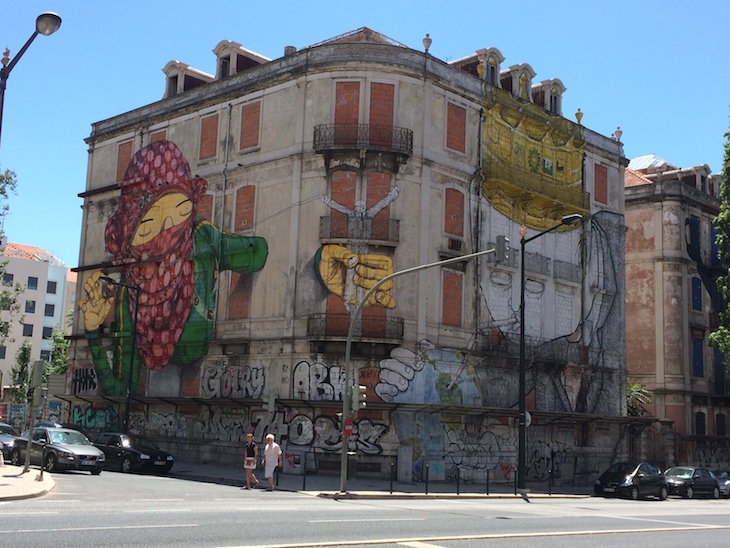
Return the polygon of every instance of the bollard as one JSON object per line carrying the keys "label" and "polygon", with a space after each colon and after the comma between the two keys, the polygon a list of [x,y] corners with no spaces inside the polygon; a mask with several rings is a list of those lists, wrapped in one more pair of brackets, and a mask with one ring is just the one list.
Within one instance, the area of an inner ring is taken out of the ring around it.
{"label": "bollard", "polygon": [[43,443],[42,450],[42,459],[40,469],[40,480],[42,481],[46,463],[46,458],[45,460],[46,452],[46,445],[47,444]]}
{"label": "bollard", "polygon": [[490,487],[490,470],[488,467],[486,470],[486,495],[489,495]]}
{"label": "bollard", "polygon": [[426,466],[426,493],[428,496],[428,463]]}
{"label": "bollard", "polygon": [[390,492],[391,496],[393,494],[394,474],[395,468],[395,464],[392,458],[391,457],[390,466]]}
{"label": "bollard", "polygon": [[276,467],[274,472],[275,478],[275,486],[278,487],[279,485],[279,467]]}
{"label": "bollard", "polygon": [[457,496],[460,495],[460,469],[457,465],[456,472],[457,477],[456,488],[456,492]]}
{"label": "bollard", "polygon": [[302,491],[306,491],[306,484],[307,470],[306,457],[306,453],[304,454],[303,463],[303,474]]}
{"label": "bollard", "polygon": [[515,470],[514,481],[514,494],[517,495],[518,491],[517,485],[518,487],[518,480],[517,482],[518,477],[516,472]]}
{"label": "bollard", "polygon": [[550,495],[552,495],[553,477],[553,472],[552,467],[549,471],[549,475],[548,488],[549,486],[548,493]]}

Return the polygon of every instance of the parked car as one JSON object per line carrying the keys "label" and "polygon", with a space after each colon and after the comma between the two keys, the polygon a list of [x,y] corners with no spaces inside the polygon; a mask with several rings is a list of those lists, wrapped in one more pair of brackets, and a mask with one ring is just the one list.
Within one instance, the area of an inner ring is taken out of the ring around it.
{"label": "parked car", "polygon": [[659,468],[647,462],[618,462],[610,466],[596,481],[594,485],[594,494],[598,496],[621,496],[636,500],[643,497],[653,496],[665,501],[668,494],[668,489],[665,477]]}
{"label": "parked car", "polygon": [[0,451],[2,451],[4,459],[10,462],[12,449],[15,443],[15,438],[20,435],[11,425],[4,423],[0,423]]}
{"label": "parked car", "polygon": [[[43,465],[48,472],[70,469],[90,471],[94,476],[101,473],[105,464],[105,458],[104,453],[92,445],[91,441],[79,431],[71,429],[54,427],[40,427],[33,430],[30,454],[30,464]],[[25,462],[25,456],[28,443],[28,432],[17,438],[12,450],[10,460],[13,465],[20,465]]]}
{"label": "parked car", "polygon": [[696,495],[705,495],[717,499],[720,495],[720,489],[719,482],[711,471],[704,468],[685,466],[676,466],[665,471],[669,494],[681,496],[687,498],[692,498]]}
{"label": "parked car", "polygon": [[728,497],[730,497],[730,469],[721,469],[713,471],[715,475],[718,481],[721,495]]}
{"label": "parked car", "polygon": [[94,445],[105,453],[108,469],[118,469],[123,472],[140,471],[168,473],[175,463],[172,455],[158,448],[155,443],[143,436],[110,432],[96,434],[93,440]]}

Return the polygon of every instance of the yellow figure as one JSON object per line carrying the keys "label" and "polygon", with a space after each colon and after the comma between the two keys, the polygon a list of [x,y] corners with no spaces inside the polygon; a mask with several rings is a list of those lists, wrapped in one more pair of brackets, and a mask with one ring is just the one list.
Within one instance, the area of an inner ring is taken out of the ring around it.
{"label": "yellow figure", "polygon": [[[362,296],[364,292],[370,289],[379,281],[393,273],[392,259],[388,256],[365,253],[358,255],[353,253],[347,248],[341,245],[329,244],[322,247],[314,258],[320,279],[327,290],[342,298],[348,311],[354,308],[358,302],[358,293]],[[391,309],[395,307],[395,301],[390,294],[393,284],[391,280],[380,286],[379,290],[370,296],[363,306],[379,305]]]}
{"label": "yellow figure", "polygon": [[114,292],[108,294],[104,290],[105,286],[100,283],[99,278],[104,274],[100,271],[95,271],[84,284],[85,299],[80,299],[77,301],[78,307],[82,310],[84,318],[84,323],[86,331],[95,331],[104,322],[112,307],[114,302]]}
{"label": "yellow figure", "polygon": [[131,243],[133,247],[145,244],[153,239],[163,231],[178,225],[188,219],[192,212],[193,208],[193,204],[189,197],[180,192],[175,192],[164,195],[148,210],[140,221]]}

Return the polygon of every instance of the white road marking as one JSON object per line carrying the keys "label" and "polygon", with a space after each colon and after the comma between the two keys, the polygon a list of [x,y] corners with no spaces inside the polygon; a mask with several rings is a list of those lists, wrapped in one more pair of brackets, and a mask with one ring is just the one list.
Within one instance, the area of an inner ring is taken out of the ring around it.
{"label": "white road marking", "polygon": [[413,542],[409,542],[399,543],[403,546],[411,548],[444,548],[442,546],[430,543],[426,543],[417,541]]}
{"label": "white road marking", "polygon": [[158,529],[169,528],[192,527],[198,527],[198,524],[176,524],[172,525],[164,524],[158,524],[156,525],[142,525],[120,526],[103,526],[95,527],[91,526],[60,528],[37,528],[29,529],[7,530],[0,530],[0,534],[11,533],[33,533],[87,531],[123,530],[144,529]]}
{"label": "white road marking", "polygon": [[425,521],[425,518],[374,518],[372,519],[337,519],[315,520],[309,520],[308,523],[347,523],[351,522],[355,523],[362,522],[391,522],[414,521]]}

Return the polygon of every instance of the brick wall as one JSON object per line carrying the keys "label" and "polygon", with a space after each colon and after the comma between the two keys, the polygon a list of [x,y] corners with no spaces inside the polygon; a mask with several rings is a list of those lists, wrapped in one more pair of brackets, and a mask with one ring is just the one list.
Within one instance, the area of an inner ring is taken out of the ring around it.
{"label": "brick wall", "polygon": [[[390,192],[391,188],[391,174],[372,172],[367,175],[367,195],[366,202],[367,208],[374,206]],[[389,233],[389,210],[390,206],[387,206],[376,215],[372,222],[371,238],[377,240],[387,240]]]}
{"label": "brick wall", "polygon": [[463,108],[448,102],[447,117],[447,132],[446,147],[464,153],[465,153],[466,131],[466,110]]}
{"label": "brick wall", "polygon": [[596,164],[594,167],[594,201],[604,204],[607,204],[607,168],[604,166]]}
{"label": "brick wall", "polygon": [[[332,174],[332,199],[340,204],[352,209],[354,207],[356,180],[356,173],[349,171],[337,171]],[[348,231],[348,220],[346,215],[334,210],[330,210],[331,221],[330,225],[331,237],[347,237]]]}
{"label": "brick wall", "polygon": [[129,163],[132,157],[132,151],[133,141],[128,141],[120,144],[118,147],[117,170],[116,181],[122,181]]}
{"label": "brick wall", "polygon": [[244,230],[253,228],[254,216],[255,194],[255,187],[251,185],[247,185],[236,190],[236,205],[235,224],[234,231]]}
{"label": "brick wall", "polygon": [[240,146],[241,150],[248,148],[254,147],[259,145],[260,120],[260,102],[256,102],[250,104],[244,105],[241,110],[241,123]]}
{"label": "brick wall", "polygon": [[458,190],[448,188],[445,194],[445,212],[444,229],[447,234],[453,235],[459,237],[463,237],[464,215],[464,195]]}
{"label": "brick wall", "polygon": [[233,272],[231,274],[231,290],[229,302],[229,319],[244,319],[249,317],[249,309],[252,285],[252,274],[244,274]]}
{"label": "brick wall", "polygon": [[166,130],[162,130],[162,131],[155,132],[151,134],[150,139],[150,143],[166,140]]}
{"label": "brick wall", "polygon": [[463,274],[453,271],[443,270],[442,323],[445,325],[460,327],[462,320],[462,294]]}
{"label": "brick wall", "polygon": [[205,220],[212,221],[213,215],[212,216],[213,208],[213,195],[206,194],[195,204],[196,210],[196,215],[201,217]]}
{"label": "brick wall", "polygon": [[218,114],[206,117],[201,120],[200,156],[198,157],[202,160],[215,157],[217,154],[218,130]]}

